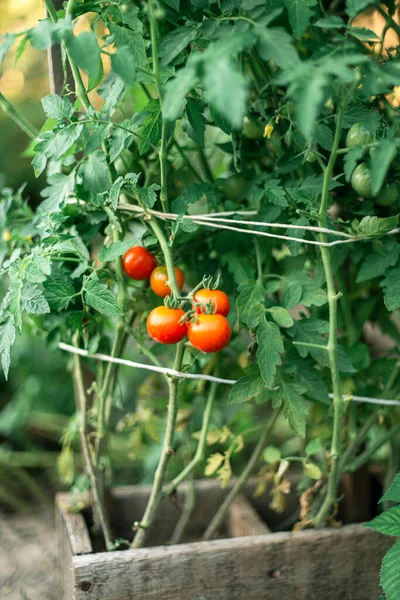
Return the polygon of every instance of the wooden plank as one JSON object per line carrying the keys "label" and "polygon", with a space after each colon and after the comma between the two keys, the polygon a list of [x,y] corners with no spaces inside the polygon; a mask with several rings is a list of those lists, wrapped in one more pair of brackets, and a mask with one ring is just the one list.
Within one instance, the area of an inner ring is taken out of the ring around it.
{"label": "wooden plank", "polygon": [[376,600],[379,590],[379,568],[384,553],[393,544],[392,540],[360,525],[350,525],[340,529],[273,534],[242,538],[218,540],[174,546],[77,556],[73,558],[76,600],[166,600],[258,600],[280,600],[284,598],[300,600]]}
{"label": "wooden plank", "polygon": [[[83,515],[79,512],[72,511],[70,507],[72,495],[68,494],[56,494],[56,504],[58,512],[61,517],[65,530],[71,545],[71,551],[73,555],[77,555],[91,553],[93,550],[88,529]],[[82,501],[87,496],[78,496]]]}
{"label": "wooden plank", "polygon": [[227,526],[229,535],[232,537],[236,537],[260,535],[271,533],[271,531],[260,517],[247,498],[242,495],[241,494],[233,503],[230,508],[228,516],[228,522]]}

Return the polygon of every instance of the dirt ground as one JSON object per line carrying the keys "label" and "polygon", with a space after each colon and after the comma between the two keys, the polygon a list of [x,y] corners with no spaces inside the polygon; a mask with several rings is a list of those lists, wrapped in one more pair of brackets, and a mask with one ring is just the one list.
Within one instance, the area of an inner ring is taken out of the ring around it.
{"label": "dirt ground", "polygon": [[54,516],[50,507],[42,509],[39,513],[28,515],[9,515],[0,513],[0,600],[58,600],[56,562],[57,547],[54,524]]}

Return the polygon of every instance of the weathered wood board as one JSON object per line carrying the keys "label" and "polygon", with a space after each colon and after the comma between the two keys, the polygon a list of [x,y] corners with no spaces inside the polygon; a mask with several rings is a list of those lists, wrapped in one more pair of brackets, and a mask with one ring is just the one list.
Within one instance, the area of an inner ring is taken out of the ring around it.
{"label": "weathered wood board", "polygon": [[[70,515],[65,509],[65,494],[60,498],[64,508],[59,512],[62,573],[60,599],[73,600],[283,600],[376,600],[379,594],[379,570],[382,556],[394,541],[360,525],[351,525],[336,529],[290,533],[265,533],[257,535],[258,527],[264,532],[264,525],[259,522],[259,515],[241,497],[234,505],[228,520],[226,534],[248,531],[253,535],[218,540],[113,552],[73,554],[72,547],[82,547],[82,521],[78,525],[78,541],[74,541],[73,524],[66,525]],[[134,521],[150,488],[116,490],[114,494],[114,515],[119,508],[123,527]],[[195,526],[205,525],[213,515],[220,501],[213,502],[222,493],[217,483],[207,482],[197,484],[198,505],[194,513]],[[158,522],[160,526],[155,535],[168,533],[179,515],[176,507],[164,502]],[[240,504],[249,517],[239,514],[237,524],[231,522],[240,511]]]}

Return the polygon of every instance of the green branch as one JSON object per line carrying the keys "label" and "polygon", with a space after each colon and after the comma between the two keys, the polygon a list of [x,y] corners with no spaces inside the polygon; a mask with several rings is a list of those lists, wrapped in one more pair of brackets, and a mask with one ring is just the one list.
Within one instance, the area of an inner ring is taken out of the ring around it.
{"label": "green branch", "polygon": [[[341,388],[337,357],[337,302],[341,295],[336,292],[330,252],[329,248],[321,246],[320,248],[326,281],[329,312],[329,332],[327,348],[332,385],[333,399],[333,428],[330,453],[330,468],[328,476],[328,487],[326,496],[315,518],[316,527],[323,525],[336,499],[337,487],[340,474],[339,467],[339,462],[341,450],[340,437],[344,403]],[[335,136],[331,154],[324,175],[321,202],[318,223],[321,228],[327,228],[327,214],[330,184],[339,146],[344,110],[343,106],[338,110]],[[320,241],[327,243],[327,233],[320,233]]]}
{"label": "green branch", "polygon": [[0,106],[5,113],[32,139],[36,139],[39,134],[39,132],[19,110],[14,104],[10,101],[0,92]]}
{"label": "green branch", "polygon": [[[153,486],[151,492],[142,520],[136,524],[137,530],[132,544],[132,548],[141,548],[145,543],[149,529],[153,523],[160,503],[162,499],[162,488],[169,460],[172,453],[172,447],[176,426],[176,422],[178,407],[178,392],[179,380],[175,377],[169,377],[169,396],[167,422],[162,450],[154,478]],[[180,371],[182,367],[183,358],[185,346],[182,340],[177,346],[175,359],[173,367],[175,371]]]}

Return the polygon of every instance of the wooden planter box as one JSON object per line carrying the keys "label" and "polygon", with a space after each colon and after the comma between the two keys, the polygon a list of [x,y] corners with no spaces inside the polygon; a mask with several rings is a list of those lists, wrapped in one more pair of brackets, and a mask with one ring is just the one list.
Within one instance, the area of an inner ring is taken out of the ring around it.
{"label": "wooden planter box", "polygon": [[[294,533],[270,533],[265,522],[273,526],[277,516],[268,509],[269,497],[251,498],[251,505],[244,495],[238,498],[232,507],[221,538],[209,542],[195,541],[178,545],[159,545],[169,539],[180,513],[178,506],[183,506],[185,484],[181,484],[176,504],[167,499],[163,501],[158,517],[149,539],[149,547],[138,550],[126,550],[111,552],[94,552],[85,519],[81,513],[69,511],[69,506],[76,503],[76,496],[60,493],[57,498],[57,526],[59,550],[59,598],[66,600],[283,600],[376,600],[380,592],[379,571],[382,557],[394,541],[360,525],[347,525],[339,529],[311,530]],[[132,539],[132,523],[141,519],[151,489],[146,486],[116,488],[112,494],[111,519],[113,527],[119,537]],[[200,481],[196,483],[196,505],[187,532],[189,540],[199,539],[229,489],[222,490],[218,482]],[[285,519],[292,514],[296,501],[293,497],[281,519]],[[249,485],[245,491],[247,498],[251,496],[254,486]]]}

